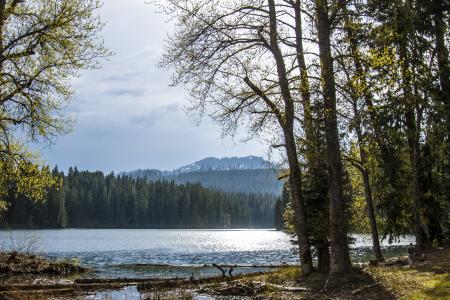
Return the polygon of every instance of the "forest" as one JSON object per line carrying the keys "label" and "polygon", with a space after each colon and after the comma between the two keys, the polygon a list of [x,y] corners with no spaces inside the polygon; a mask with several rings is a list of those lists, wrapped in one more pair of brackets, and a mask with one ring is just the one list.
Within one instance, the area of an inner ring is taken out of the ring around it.
{"label": "forest", "polygon": [[274,208],[277,197],[270,195],[239,193],[227,193],[204,188],[199,184],[176,184],[172,181],[161,181],[149,182],[143,179],[135,179],[125,176],[105,175],[101,172],[78,171],[77,168],[70,168],[67,177],[54,168],[52,175],[61,179],[63,183],[61,187],[50,189],[44,201],[36,201],[24,195],[14,195],[12,188],[10,198],[6,197],[9,207],[2,219],[2,227],[13,228],[274,228]]}
{"label": "forest", "polygon": [[187,172],[176,174],[161,175],[162,171],[151,170],[132,171],[125,174],[133,178],[144,178],[153,181],[160,180],[173,181],[178,184],[183,184],[189,182],[194,183],[198,183],[207,188],[212,188],[226,192],[239,193],[271,194],[279,197],[281,193],[283,181],[278,180],[278,170],[274,169],[246,169],[242,170],[236,169],[228,170],[203,170]]}

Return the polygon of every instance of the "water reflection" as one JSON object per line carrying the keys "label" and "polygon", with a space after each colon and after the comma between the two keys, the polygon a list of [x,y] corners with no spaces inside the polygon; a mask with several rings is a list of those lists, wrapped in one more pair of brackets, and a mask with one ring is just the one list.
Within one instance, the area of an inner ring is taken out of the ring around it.
{"label": "water reflection", "polygon": [[[288,236],[281,232],[270,230],[156,230],[142,229],[99,230],[67,229],[65,230],[26,230],[0,231],[0,245],[5,249],[24,243],[32,237],[36,237],[40,242],[40,252],[44,255],[56,259],[76,259],[82,264],[95,269],[94,276],[111,277],[139,277],[150,276],[171,277],[175,276],[184,277],[190,276],[191,272],[196,272],[198,277],[218,274],[213,268],[203,268],[203,264],[255,265],[262,266],[298,263],[298,258]],[[354,262],[365,261],[371,258],[371,240],[369,235],[353,235],[352,258]],[[401,239],[399,244],[391,245],[386,241],[382,241],[382,247],[386,257],[397,255],[404,252],[406,245],[415,240],[409,236]],[[258,271],[262,268],[241,268],[238,272],[249,272]],[[176,265],[176,267],[157,267],[148,265],[166,265]]]}

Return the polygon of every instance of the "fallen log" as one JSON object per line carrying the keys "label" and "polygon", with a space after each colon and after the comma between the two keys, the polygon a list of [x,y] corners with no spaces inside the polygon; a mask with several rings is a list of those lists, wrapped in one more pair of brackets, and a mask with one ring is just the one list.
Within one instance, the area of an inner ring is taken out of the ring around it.
{"label": "fallen log", "polygon": [[267,284],[267,286],[274,288],[281,291],[292,292],[306,292],[310,291],[310,289],[303,287],[298,287],[284,286],[272,284]]}
{"label": "fallen log", "polygon": [[352,295],[356,295],[367,289],[377,286],[381,285],[381,282],[375,282],[377,283],[370,284],[365,286],[352,291],[351,294]]}
{"label": "fallen log", "polygon": [[85,290],[89,291],[90,290],[107,289],[111,288],[113,289],[122,287],[128,283],[108,283],[80,284],[73,284],[20,284],[0,285],[0,292],[23,291],[30,291],[53,290],[73,289],[80,290]]}
{"label": "fallen log", "polygon": [[290,265],[286,264],[278,265],[242,265],[232,264],[234,265],[228,264],[203,264],[203,267],[214,267],[218,266],[222,268],[232,268],[230,267],[237,268],[282,268]]}
{"label": "fallen log", "polygon": [[262,286],[266,286],[280,291],[293,292],[306,292],[310,291],[310,289],[303,287],[284,286],[270,283],[260,282],[253,282],[253,284],[259,284]]}
{"label": "fallen log", "polygon": [[225,278],[221,276],[209,277],[205,278],[193,279],[183,279],[173,280],[173,279],[157,281],[151,281],[139,283],[137,285],[137,289],[140,291],[146,291],[161,287],[172,288],[181,287],[189,285],[198,285],[212,283],[218,283],[232,280],[232,279],[236,279],[246,278],[254,276],[258,276],[262,274],[261,272],[257,272],[244,275],[239,275],[235,276],[231,279],[230,277]]}
{"label": "fallen log", "polygon": [[182,278],[128,278],[124,277],[126,278],[88,278],[76,279],[75,278],[74,283],[79,284],[92,284],[97,283],[101,284],[110,283],[133,283],[150,282],[154,282],[172,280],[185,280]]}
{"label": "fallen log", "polygon": [[236,284],[215,290],[215,293],[225,296],[251,296],[255,295],[256,292],[255,288],[246,285],[242,283],[238,282]]}

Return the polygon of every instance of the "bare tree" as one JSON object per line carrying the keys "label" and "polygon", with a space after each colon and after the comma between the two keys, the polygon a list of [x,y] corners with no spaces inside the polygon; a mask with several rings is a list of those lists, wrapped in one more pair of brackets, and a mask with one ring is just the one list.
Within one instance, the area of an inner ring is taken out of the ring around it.
{"label": "bare tree", "polygon": [[[174,84],[184,83],[188,85],[191,91],[193,107],[197,112],[206,113],[222,125],[226,133],[232,133],[241,124],[247,124],[252,134],[258,134],[266,130],[279,130],[281,134],[280,146],[284,147],[289,167],[289,181],[296,217],[296,231],[299,242],[299,252],[302,274],[306,275],[312,272],[312,262],[309,239],[306,230],[306,215],[302,187],[302,174],[296,142],[297,138],[296,133],[301,125],[299,121],[301,106],[297,100],[299,92],[299,69],[296,62],[295,31],[293,17],[283,4],[278,5],[274,0],[252,0],[230,1],[209,0],[201,1],[179,1],[171,0],[165,7],[166,11],[177,19],[176,31],[169,39],[162,62],[162,66],[175,66]],[[284,47],[287,43],[295,47]]]}

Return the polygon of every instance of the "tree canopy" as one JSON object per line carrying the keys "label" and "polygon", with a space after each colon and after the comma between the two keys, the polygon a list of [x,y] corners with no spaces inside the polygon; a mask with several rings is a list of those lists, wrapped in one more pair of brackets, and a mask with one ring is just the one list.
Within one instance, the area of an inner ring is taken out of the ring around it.
{"label": "tree canopy", "polygon": [[44,186],[55,184],[46,168],[40,168],[39,158],[27,149],[26,142],[40,142],[51,143],[56,135],[66,133],[70,128],[71,120],[63,115],[63,111],[73,96],[71,85],[72,79],[80,74],[80,70],[98,67],[98,59],[109,54],[105,48],[99,35],[102,25],[95,12],[100,6],[100,1],[96,0],[35,0],[31,1],[11,0],[1,0],[0,5],[0,173],[0,196],[12,179],[20,183],[19,191],[30,193],[35,199],[42,199]]}

